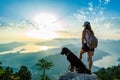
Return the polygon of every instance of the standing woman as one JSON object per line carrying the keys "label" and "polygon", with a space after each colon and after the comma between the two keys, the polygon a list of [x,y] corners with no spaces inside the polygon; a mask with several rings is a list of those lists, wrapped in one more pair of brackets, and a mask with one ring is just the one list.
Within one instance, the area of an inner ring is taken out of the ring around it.
{"label": "standing woman", "polygon": [[88,65],[89,67],[90,72],[91,70],[93,61],[92,63],[92,57],[94,53],[94,48],[90,48],[89,46],[91,45],[87,44],[87,43],[89,39],[90,35],[94,35],[94,33],[92,29],[91,28],[90,22],[88,21],[84,22],[84,26],[83,24],[84,29],[82,33],[82,47],[80,51],[80,57],[79,55],[80,60],[82,60],[82,56],[86,51],[88,55],[88,59],[87,57],[88,61],[89,64]]}

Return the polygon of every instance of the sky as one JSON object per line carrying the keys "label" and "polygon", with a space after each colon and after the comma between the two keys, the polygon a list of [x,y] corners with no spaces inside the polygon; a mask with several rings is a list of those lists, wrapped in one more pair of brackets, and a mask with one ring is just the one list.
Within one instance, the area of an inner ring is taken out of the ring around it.
{"label": "sky", "polygon": [[81,34],[83,29],[82,24],[83,26],[84,21],[90,21],[91,23],[92,28],[98,38],[98,39],[109,40],[120,40],[120,26],[119,28],[120,22],[120,13],[119,6],[120,0],[0,0],[0,41],[33,41],[37,42],[38,41],[42,41],[49,40],[57,38],[81,38]]}

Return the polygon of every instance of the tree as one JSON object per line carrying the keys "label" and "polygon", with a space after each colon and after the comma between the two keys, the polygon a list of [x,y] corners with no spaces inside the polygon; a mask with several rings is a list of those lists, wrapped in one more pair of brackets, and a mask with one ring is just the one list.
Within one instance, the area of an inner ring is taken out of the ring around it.
{"label": "tree", "polygon": [[18,80],[31,80],[31,76],[32,74],[31,73],[26,66],[21,66],[21,67],[17,74],[18,75],[20,79]]}
{"label": "tree", "polygon": [[97,80],[120,80],[120,65],[116,66],[109,67],[106,69],[102,68],[95,73],[97,74],[99,79]]}
{"label": "tree", "polygon": [[2,66],[2,64],[0,61],[0,80],[31,80],[31,73],[26,66],[21,66],[20,70],[18,72],[14,73],[12,68],[10,67],[9,66],[4,69]]}
{"label": "tree", "polygon": [[0,76],[5,73],[5,70],[4,69],[0,69]]}
{"label": "tree", "polygon": [[4,76],[5,80],[12,80],[11,77],[13,74],[13,69],[8,66],[9,67],[6,67],[5,71],[5,75]]}
{"label": "tree", "polygon": [[0,61],[0,76],[5,73],[5,71],[2,67],[2,63]]}
{"label": "tree", "polygon": [[2,66],[2,63],[0,61],[0,80],[19,80],[19,77],[14,75],[13,70],[12,68],[8,67],[5,68],[5,70]]}
{"label": "tree", "polygon": [[42,75],[40,75],[40,80],[50,80],[50,78],[47,74],[46,76],[46,70],[49,70],[51,66],[52,68],[53,64],[52,62],[49,62],[43,58],[39,60],[37,64],[34,65],[38,66],[38,69],[43,71]]}

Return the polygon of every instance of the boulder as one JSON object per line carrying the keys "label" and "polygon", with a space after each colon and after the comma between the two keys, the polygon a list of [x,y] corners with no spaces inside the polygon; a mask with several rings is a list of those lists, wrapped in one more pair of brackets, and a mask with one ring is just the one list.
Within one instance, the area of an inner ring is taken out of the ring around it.
{"label": "boulder", "polygon": [[58,80],[97,80],[97,75],[93,73],[93,74],[80,73],[74,72],[68,72],[64,74],[65,75],[60,76]]}

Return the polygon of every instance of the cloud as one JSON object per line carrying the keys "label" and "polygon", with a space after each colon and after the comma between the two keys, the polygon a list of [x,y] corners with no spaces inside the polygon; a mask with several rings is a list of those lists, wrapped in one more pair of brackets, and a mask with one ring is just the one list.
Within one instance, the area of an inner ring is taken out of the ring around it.
{"label": "cloud", "polygon": [[5,41],[9,41],[13,40],[14,41],[19,39],[22,40],[23,36],[24,38],[25,32],[29,29],[27,28],[31,29],[32,27],[27,23],[23,23],[22,21],[18,22],[13,22],[16,20],[11,20],[7,18],[3,17],[5,18],[1,18],[0,21],[0,41],[4,42]]}
{"label": "cloud", "polygon": [[1,22],[0,23],[0,27],[6,26],[8,24]]}
{"label": "cloud", "polygon": [[111,0],[105,0],[105,4],[108,4],[110,1]]}
{"label": "cloud", "polygon": [[101,0],[97,0],[101,3],[103,1]]}
{"label": "cloud", "polygon": [[87,8],[91,11],[95,10],[93,8],[93,3],[91,1],[89,4],[88,2],[89,8]]}
{"label": "cloud", "polygon": [[81,35],[77,33],[79,33],[80,32],[76,32],[72,31],[74,32],[67,30],[63,30],[61,31],[57,31],[58,34],[62,36],[60,37],[67,38],[77,38]]}
{"label": "cloud", "polygon": [[88,20],[92,20],[98,17],[102,18],[101,17],[103,18],[104,16],[104,12],[106,5],[111,1],[109,0],[98,0],[98,3],[91,2],[87,3],[89,5],[87,7],[83,8],[82,7],[79,11],[78,9],[77,12],[73,13],[74,16],[81,22],[82,22],[87,19]]}
{"label": "cloud", "polygon": [[78,19],[78,22],[79,20],[82,24],[84,22],[82,21],[91,20],[92,20],[98,17],[105,17],[103,16],[104,12],[104,4],[102,4],[100,3],[101,1],[99,3],[99,5],[96,4],[96,5],[92,2],[86,3],[89,5],[87,7],[83,8],[81,8],[80,10],[76,10],[78,11],[72,14]]}
{"label": "cloud", "polygon": [[90,21],[93,29],[94,30],[97,37],[101,39],[109,39],[120,40],[120,33],[119,35],[120,31],[119,26],[120,25],[119,21],[120,23],[120,19],[119,17],[115,17],[107,18],[105,13],[104,12],[106,5],[111,1],[109,0],[101,0],[97,1],[99,2],[98,6],[97,3],[95,6],[94,2],[92,2],[86,3],[89,5],[85,8],[81,8],[80,10],[76,10],[78,11],[74,13],[73,14],[82,25],[84,22],[85,21]]}
{"label": "cloud", "polygon": [[119,35],[120,31],[119,26],[120,25],[119,20],[120,22],[120,18],[116,17],[117,18],[100,18],[102,19],[98,18],[99,19],[94,22],[92,22],[92,27],[95,32],[97,35],[95,36],[97,36],[101,39],[108,39],[112,40],[110,39],[115,40],[120,40],[120,33]]}
{"label": "cloud", "polygon": [[13,31],[22,30],[32,27],[29,23],[25,22],[25,20],[21,20],[18,22],[15,20],[4,17],[0,17],[0,31],[5,31],[3,30],[8,31]]}
{"label": "cloud", "polygon": [[111,1],[109,0],[98,0],[100,4],[101,4],[101,3],[106,5],[107,4]]}

